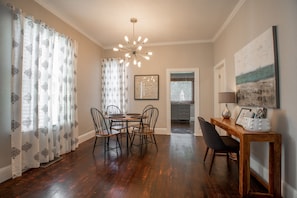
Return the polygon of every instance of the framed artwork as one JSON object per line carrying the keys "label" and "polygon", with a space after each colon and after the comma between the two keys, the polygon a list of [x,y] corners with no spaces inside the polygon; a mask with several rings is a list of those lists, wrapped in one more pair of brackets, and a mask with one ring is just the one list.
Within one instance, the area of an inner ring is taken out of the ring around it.
{"label": "framed artwork", "polygon": [[159,75],[135,75],[134,78],[134,99],[137,100],[159,100]]}
{"label": "framed artwork", "polygon": [[277,48],[276,33],[276,26],[273,26],[267,30],[240,50],[234,55],[235,63],[235,75],[236,79],[237,99],[238,105],[243,106],[258,107],[275,108],[279,108],[280,104],[279,99],[279,80]]}
{"label": "framed artwork", "polygon": [[253,117],[254,114],[250,108],[241,108],[241,109],[236,119],[236,122],[234,122],[238,125],[243,126],[244,122],[244,117],[251,117],[249,118]]}

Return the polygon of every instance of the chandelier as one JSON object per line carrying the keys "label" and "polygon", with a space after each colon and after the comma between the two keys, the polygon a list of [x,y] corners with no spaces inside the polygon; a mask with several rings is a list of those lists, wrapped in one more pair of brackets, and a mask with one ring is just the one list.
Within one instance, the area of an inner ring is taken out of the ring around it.
{"label": "chandelier", "polygon": [[143,41],[141,36],[138,36],[137,40],[135,40],[134,30],[134,26],[137,21],[137,18],[131,18],[130,21],[133,25],[133,36],[131,42],[128,37],[129,36],[126,36],[124,37],[125,41],[125,45],[120,44],[119,43],[118,48],[113,48],[113,51],[120,51],[125,53],[125,58],[120,60],[121,63],[126,62],[125,65],[128,66],[130,65],[130,61],[131,62],[139,67],[141,67],[141,62],[139,59],[140,57],[145,59],[148,60],[149,60],[152,55],[152,52],[150,51],[146,52],[142,51],[143,45],[148,42],[148,38],[144,38]]}

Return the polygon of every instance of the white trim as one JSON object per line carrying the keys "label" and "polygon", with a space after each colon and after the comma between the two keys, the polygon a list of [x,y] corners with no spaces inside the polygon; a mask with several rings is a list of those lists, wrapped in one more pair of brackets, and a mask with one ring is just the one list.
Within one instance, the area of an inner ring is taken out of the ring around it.
{"label": "white trim", "polygon": [[90,36],[85,31],[78,27],[70,21],[66,19],[68,18],[66,17],[62,14],[59,13],[51,7],[46,3],[44,2],[46,1],[39,0],[35,0],[35,2],[36,2],[42,6],[42,7],[46,9],[54,15],[56,16],[70,26],[82,34],[87,38],[101,47],[104,48],[101,43],[100,43]]}
{"label": "white trim", "polygon": [[[251,157],[250,160],[250,168],[254,171],[262,178],[268,183],[269,171],[266,167],[263,166]],[[287,184],[284,180],[281,180],[281,193],[282,197],[288,197],[297,198],[297,189],[294,189],[291,185]]]}
{"label": "white trim", "polygon": [[[225,59],[224,59],[219,62],[219,63],[214,66],[213,74],[214,74],[214,106],[214,112],[213,112],[215,116],[219,115],[216,113],[220,111],[220,109],[218,103],[218,92],[221,91],[226,91],[227,87],[226,76],[226,63]],[[216,72],[222,69],[223,77],[224,78],[223,85],[223,89],[225,90],[221,90],[216,82]]]}
{"label": "white trim", "polygon": [[95,131],[93,130],[91,131],[90,131],[86,133],[84,133],[84,134],[79,136],[78,138],[79,140],[79,144],[80,144],[94,137],[95,135]]}
{"label": "white trim", "polygon": [[[211,40],[199,40],[181,41],[171,42],[157,43],[153,43],[146,45],[149,46],[163,46],[174,45],[202,43],[212,43],[216,41],[216,40],[221,34],[227,26],[232,20],[242,6],[245,2],[247,0],[240,0],[236,5],[235,7],[229,15],[226,20],[218,31]],[[67,17],[62,14],[59,13],[42,0],[35,0],[35,2],[36,2],[43,7],[53,14],[66,23],[82,34],[95,43],[101,47],[106,50],[113,48],[110,46],[104,46],[89,35],[83,30],[79,27],[72,23],[71,21],[67,20]]]}
{"label": "white trim", "polygon": [[12,178],[12,169],[10,164],[9,166],[8,166],[1,168],[0,169],[0,183],[1,183],[7,180]]}
{"label": "white trim", "polygon": [[212,40],[212,42],[215,42],[216,40],[221,34],[229,24],[238,12],[242,6],[245,2],[247,0],[240,0],[236,5],[235,7],[229,15],[226,20],[223,24],[219,30],[215,35]]}
{"label": "white trim", "polygon": [[290,198],[290,197],[295,198],[297,198],[297,189],[295,189],[290,185],[283,181],[282,182],[282,183],[281,187],[282,185],[281,193],[282,191],[281,196],[285,198],[285,197]]}
{"label": "white trim", "polygon": [[171,135],[170,131],[166,128],[156,128],[155,130],[155,134],[158,135]]}

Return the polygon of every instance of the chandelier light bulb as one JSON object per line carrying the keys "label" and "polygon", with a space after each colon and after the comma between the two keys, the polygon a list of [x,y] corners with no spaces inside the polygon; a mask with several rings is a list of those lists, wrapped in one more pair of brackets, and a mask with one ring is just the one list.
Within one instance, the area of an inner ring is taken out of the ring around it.
{"label": "chandelier light bulb", "polygon": [[146,53],[148,54],[146,55],[152,56],[153,53],[150,51]]}
{"label": "chandelier light bulb", "polygon": [[118,45],[119,48],[123,48],[124,46],[121,44]]}
{"label": "chandelier light bulb", "polygon": [[140,35],[137,40],[139,43],[141,41],[142,37]]}
{"label": "chandelier light bulb", "polygon": [[114,51],[119,51],[119,49],[114,47],[113,50]]}
{"label": "chandelier light bulb", "polygon": [[129,44],[129,40],[128,36],[125,36],[124,38],[127,44],[128,42]]}
{"label": "chandelier light bulb", "polygon": [[137,50],[140,51],[142,50],[142,46],[138,46]]}
{"label": "chandelier light bulb", "polygon": [[149,38],[145,38],[143,41],[143,44],[147,43],[148,39]]}

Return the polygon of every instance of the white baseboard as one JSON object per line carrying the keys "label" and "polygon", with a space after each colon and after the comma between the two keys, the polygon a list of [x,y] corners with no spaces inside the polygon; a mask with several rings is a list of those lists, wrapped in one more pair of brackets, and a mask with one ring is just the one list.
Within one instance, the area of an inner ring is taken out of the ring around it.
{"label": "white baseboard", "polygon": [[[250,165],[252,170],[253,170],[260,176],[268,183],[269,170],[265,167],[264,167],[252,158],[250,158]],[[297,198],[297,189],[294,189],[293,187],[282,180],[281,183],[281,187],[282,197],[291,198]]]}
{"label": "white baseboard", "polygon": [[262,177],[266,182],[268,182],[269,170],[265,167],[261,165],[261,164],[256,161],[251,157],[250,160],[250,168],[256,172],[257,174],[258,175]]}
{"label": "white baseboard", "polygon": [[297,198],[297,189],[295,189],[290,185],[284,182],[282,182],[282,197],[287,198]]}
{"label": "white baseboard", "polygon": [[79,136],[78,138],[79,140],[79,144],[80,144],[94,137],[95,135],[95,131],[93,130],[91,131],[90,131],[84,134]]}
{"label": "white baseboard", "polygon": [[0,169],[0,183],[1,183],[7,180],[12,178],[12,174],[11,165],[1,168]]}
{"label": "white baseboard", "polygon": [[168,128],[156,128],[155,130],[155,134],[160,135],[170,135],[171,133],[166,129]]}

